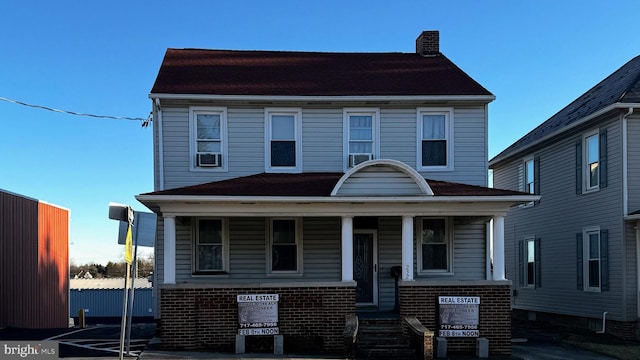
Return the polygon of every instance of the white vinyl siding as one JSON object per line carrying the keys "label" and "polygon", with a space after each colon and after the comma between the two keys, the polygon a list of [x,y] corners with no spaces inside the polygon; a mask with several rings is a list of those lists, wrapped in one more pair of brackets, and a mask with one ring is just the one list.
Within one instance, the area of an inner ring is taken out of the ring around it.
{"label": "white vinyl siding", "polygon": [[338,194],[344,196],[365,196],[374,194],[377,196],[387,195],[388,196],[413,195],[422,195],[421,191],[413,179],[401,172],[387,167],[377,166],[375,167],[363,169],[349,177],[342,185]]}

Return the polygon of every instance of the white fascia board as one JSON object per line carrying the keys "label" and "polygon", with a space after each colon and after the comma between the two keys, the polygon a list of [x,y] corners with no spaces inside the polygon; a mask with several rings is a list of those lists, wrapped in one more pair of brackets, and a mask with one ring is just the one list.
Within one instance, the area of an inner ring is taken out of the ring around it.
{"label": "white fascia board", "polygon": [[183,100],[211,100],[234,101],[302,101],[306,102],[311,101],[333,101],[337,102],[358,101],[467,101],[490,102],[497,98],[493,95],[405,95],[393,96],[389,95],[371,96],[284,96],[278,95],[274,96],[270,95],[219,95],[197,94],[180,94],[150,93],[148,97],[152,99]]}
{"label": "white fascia board", "polygon": [[137,195],[137,199],[148,207],[160,212],[164,215],[183,216],[213,215],[222,216],[284,216],[345,216],[349,215],[364,216],[470,216],[505,215],[509,208],[515,205],[538,200],[540,196],[530,195],[502,196],[436,197],[431,196],[419,197],[291,197],[228,197],[194,196],[144,195]]}
{"label": "white fascia board", "polygon": [[550,139],[562,133],[570,130],[613,110],[619,109],[640,108],[640,103],[614,103],[571,124],[565,127],[562,127],[555,131],[519,149],[512,153],[499,157],[495,157],[489,161],[488,165],[491,167],[501,162],[513,157],[518,157],[522,153],[533,147]]}

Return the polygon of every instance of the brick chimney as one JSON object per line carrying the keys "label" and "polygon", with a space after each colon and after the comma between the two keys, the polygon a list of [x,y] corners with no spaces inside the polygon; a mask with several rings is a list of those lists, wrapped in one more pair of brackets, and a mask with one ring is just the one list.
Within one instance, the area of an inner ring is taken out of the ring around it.
{"label": "brick chimney", "polygon": [[434,56],[440,54],[439,45],[439,31],[423,31],[416,40],[416,52],[423,56]]}

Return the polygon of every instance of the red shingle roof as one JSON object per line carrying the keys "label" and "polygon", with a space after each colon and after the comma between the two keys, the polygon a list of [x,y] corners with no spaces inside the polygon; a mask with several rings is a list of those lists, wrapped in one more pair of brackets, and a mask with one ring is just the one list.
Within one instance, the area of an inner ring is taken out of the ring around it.
{"label": "red shingle roof", "polygon": [[[328,197],[344,173],[312,173],[290,174],[262,173],[254,175],[184,187],[148,193],[142,195],[224,196],[260,196],[303,197]],[[531,195],[522,192],[489,188],[479,186],[426,179],[435,196],[492,196]]]}
{"label": "red shingle roof", "polygon": [[158,94],[252,95],[271,96],[384,96],[471,95],[494,96],[469,76],[442,54],[425,57],[415,53],[329,53],[307,52],[209,50],[199,49],[168,49],[166,53],[151,93]]}

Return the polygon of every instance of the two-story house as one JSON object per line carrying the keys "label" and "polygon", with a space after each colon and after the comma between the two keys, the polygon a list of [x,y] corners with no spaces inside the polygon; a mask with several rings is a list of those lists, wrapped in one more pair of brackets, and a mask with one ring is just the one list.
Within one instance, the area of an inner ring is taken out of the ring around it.
{"label": "two-story house", "polygon": [[636,336],[640,311],[639,283],[640,279],[640,128],[640,57],[636,57],[620,68],[499,154],[489,162],[496,187],[524,191],[540,195],[542,200],[512,208],[505,221],[505,247],[507,262],[507,277],[514,282],[513,304],[516,314],[530,319],[557,320],[630,338]]}
{"label": "two-story house", "polygon": [[[253,296],[263,294],[277,302],[277,330],[284,337],[284,351],[297,347],[342,353],[346,319],[357,314],[395,311],[404,316],[413,316],[430,331],[438,329],[438,296],[479,298],[480,306],[471,311],[469,332],[452,331],[448,349],[473,352],[477,336],[489,338],[491,353],[510,353],[510,283],[504,276],[503,219],[511,205],[535,201],[539,197],[518,191],[487,188],[487,109],[494,96],[439,52],[439,32],[426,30],[416,40],[416,53],[344,53],[168,49],[150,95],[153,103],[155,192],[138,195],[137,199],[159,215],[155,257],[161,340],[167,348],[194,348],[233,349],[236,335],[263,332],[243,329],[239,311],[243,302],[266,298]],[[490,232],[495,239],[490,247]]]}

